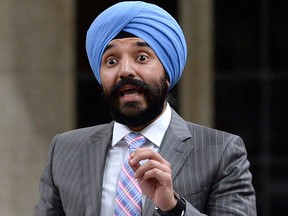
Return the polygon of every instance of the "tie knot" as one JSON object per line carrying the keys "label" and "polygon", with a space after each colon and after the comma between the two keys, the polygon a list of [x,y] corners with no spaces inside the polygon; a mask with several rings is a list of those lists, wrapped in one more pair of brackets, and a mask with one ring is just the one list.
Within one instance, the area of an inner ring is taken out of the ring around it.
{"label": "tie knot", "polygon": [[128,134],[124,137],[124,140],[128,145],[129,152],[133,152],[134,151],[138,148],[143,146],[147,141],[147,140],[144,136],[139,133],[136,133],[132,132]]}

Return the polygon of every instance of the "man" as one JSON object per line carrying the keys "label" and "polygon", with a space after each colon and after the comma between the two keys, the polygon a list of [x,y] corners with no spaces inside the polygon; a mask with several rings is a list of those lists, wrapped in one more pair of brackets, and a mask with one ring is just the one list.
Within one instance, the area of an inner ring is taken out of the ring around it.
{"label": "man", "polygon": [[[71,131],[55,137],[50,148],[48,161],[40,183],[41,196],[34,215],[100,215],[104,216],[113,215],[194,215],[256,215],[255,196],[245,148],[242,139],[234,135],[184,121],[169,105],[166,99],[166,95],[180,79],[186,60],[186,42],[181,29],[177,23],[167,12],[155,5],[142,2],[129,1],[116,4],[106,10],[97,17],[88,30],[86,46],[89,61],[96,78],[102,86],[105,98],[114,121],[108,124]],[[128,145],[124,141],[130,132],[136,132],[137,139],[144,140],[141,145],[130,151],[130,146],[135,144],[133,138],[129,138]],[[121,183],[128,178],[128,183]],[[126,174],[132,170],[133,175]]]}

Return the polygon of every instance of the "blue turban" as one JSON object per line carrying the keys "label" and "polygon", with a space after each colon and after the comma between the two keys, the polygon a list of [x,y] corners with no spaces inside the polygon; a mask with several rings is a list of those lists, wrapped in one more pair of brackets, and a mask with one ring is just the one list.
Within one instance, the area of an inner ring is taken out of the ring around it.
{"label": "blue turban", "polygon": [[161,8],[155,5],[139,1],[128,1],[118,3],[103,11],[94,21],[88,30],[86,38],[86,50],[91,67],[97,80],[101,84],[100,72],[101,60],[105,49],[109,42],[122,31],[128,32],[140,38],[149,44],[158,57],[169,77],[170,85],[169,90],[171,90],[181,77],[186,62],[187,54],[187,48],[184,35],[180,27],[176,21],[171,15]]}

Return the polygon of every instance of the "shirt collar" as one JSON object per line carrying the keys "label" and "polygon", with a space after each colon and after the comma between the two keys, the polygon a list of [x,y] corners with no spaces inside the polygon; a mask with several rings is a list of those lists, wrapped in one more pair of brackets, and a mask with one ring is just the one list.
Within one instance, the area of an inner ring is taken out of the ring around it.
{"label": "shirt collar", "polygon": [[[160,147],[162,141],[165,133],[169,125],[171,119],[171,115],[172,111],[168,102],[165,110],[161,115],[161,116],[142,130],[138,133],[140,133],[146,137],[146,138],[159,147]],[[116,145],[124,136],[133,131],[125,125],[115,122],[113,129],[112,146]]]}

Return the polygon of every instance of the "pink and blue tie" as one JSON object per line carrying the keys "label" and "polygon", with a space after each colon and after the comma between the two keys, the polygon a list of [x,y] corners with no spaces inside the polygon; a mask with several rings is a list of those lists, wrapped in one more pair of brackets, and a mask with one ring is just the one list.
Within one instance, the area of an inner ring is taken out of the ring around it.
{"label": "pink and blue tie", "polygon": [[138,148],[145,144],[147,140],[145,137],[138,133],[132,133],[134,132],[128,134],[124,137],[124,141],[128,144],[128,158],[124,162],[120,174],[116,192],[116,198],[115,200],[116,204],[114,212],[114,216],[137,216],[141,215],[142,201],[142,193],[137,181],[134,177],[134,172],[128,163],[130,157],[129,155]]}

